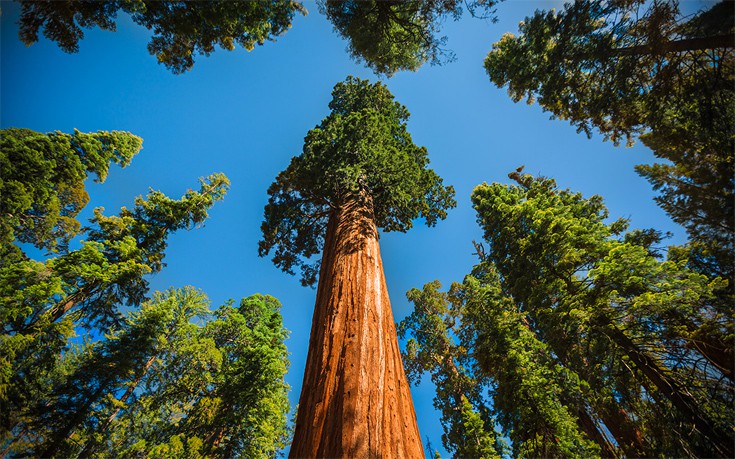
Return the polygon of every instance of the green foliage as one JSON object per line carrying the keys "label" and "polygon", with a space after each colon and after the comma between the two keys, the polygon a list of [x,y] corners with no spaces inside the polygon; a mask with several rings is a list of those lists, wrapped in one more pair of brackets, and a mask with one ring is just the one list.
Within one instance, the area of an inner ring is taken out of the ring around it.
{"label": "green foliage", "polygon": [[269,296],[255,295],[241,301],[239,307],[224,305],[215,311],[213,319],[196,329],[188,341],[159,356],[160,361],[139,384],[140,392],[135,403],[126,407],[112,426],[105,447],[108,452],[120,457],[134,455],[181,454],[185,457],[249,457],[260,458],[275,457],[277,452],[284,447],[290,434],[286,418],[289,408],[287,396],[288,388],[283,379],[288,367],[287,354],[284,342],[288,332],[283,328],[277,300]]}
{"label": "green foliage", "polygon": [[[503,293],[511,298],[529,326],[554,356],[555,363],[578,375],[591,390],[586,392],[586,402],[606,425],[613,430],[610,406],[626,414],[627,422],[648,439],[644,455],[728,455],[729,422],[722,415],[732,403],[732,344],[735,338],[732,314],[718,307],[715,294],[725,284],[720,278],[710,279],[687,268],[685,259],[660,261],[646,244],[637,246],[636,241],[652,241],[639,232],[626,239],[624,222],[604,223],[608,213],[599,197],[585,198],[577,193],[557,189],[554,180],[533,177],[517,172],[510,174],[519,185],[482,184],[475,189],[472,199],[491,250],[486,254],[487,271],[497,270]],[[636,448],[621,437],[616,440],[623,450]],[[556,379],[570,381],[568,376]]]}
{"label": "green foliage", "polygon": [[[453,58],[452,53],[442,48],[446,41],[446,37],[439,37],[438,32],[440,25],[446,17],[450,16],[457,20],[462,16],[462,3],[457,0],[442,1],[434,0],[427,1],[333,0],[321,0],[320,9],[332,23],[335,31],[348,41],[348,50],[354,59],[365,64],[375,72],[390,76],[401,70],[418,70],[426,61],[436,64]],[[464,3],[474,16],[476,12],[483,9],[488,16],[493,13],[494,0],[476,0]]]}
{"label": "green foliage", "polygon": [[[3,259],[0,268],[0,317],[4,326],[0,342],[0,449],[13,457],[128,457],[139,454],[151,457],[275,457],[287,439],[288,388],[283,379],[288,365],[279,303],[272,297],[257,295],[243,300],[239,308],[224,306],[212,316],[206,296],[190,287],[153,294],[149,301],[146,275],[163,269],[167,237],[175,231],[203,225],[213,204],[223,198],[230,181],[222,174],[214,174],[202,180],[199,191],[190,190],[177,201],[155,191],[136,199],[132,209],[122,208],[118,216],[106,216],[101,208],[95,210],[90,226],[77,233],[85,237],[77,250],[66,250],[41,262],[26,258],[15,245],[14,232],[7,233],[7,250],[20,256]],[[33,191],[33,171],[44,171],[46,183],[70,183],[86,198],[83,181],[89,171],[104,179],[110,161],[126,164],[140,148],[140,139],[129,134],[38,134],[25,130],[7,130],[3,137],[4,160],[10,158],[13,168],[8,180],[26,184],[28,207],[51,213],[41,202],[67,199],[63,193]],[[54,247],[58,233],[35,231],[37,246]],[[13,229],[12,214],[0,214],[1,227]],[[80,331],[95,339],[76,340]],[[74,234],[63,234],[67,242]]]}
{"label": "green foliage", "polygon": [[476,243],[480,262],[464,280],[443,294],[437,281],[407,293],[415,308],[397,327],[402,337],[407,339],[404,361],[409,378],[415,382],[428,371],[436,387],[435,405],[442,413],[444,446],[458,457],[490,457],[505,453],[493,429],[497,422],[503,435],[511,440],[513,457],[726,457],[732,454],[733,354],[735,331],[731,308],[723,308],[718,294],[726,283],[688,268],[687,249],[673,247],[665,260],[657,247],[662,236],[654,230],[628,231],[625,220],[611,221],[601,198],[558,189],[554,180],[522,174],[522,168],[509,175],[517,184],[481,184],[471,196],[489,250]]}
{"label": "green foliage", "polygon": [[288,387],[283,380],[288,365],[279,302],[272,297],[256,295],[242,300],[239,309],[225,304],[211,318],[208,297],[193,288],[186,287],[153,294],[153,299],[128,315],[120,328],[108,334],[105,340],[84,344],[65,353],[52,376],[46,381],[49,385],[46,395],[27,408],[28,423],[22,429],[24,442],[14,442],[12,452],[17,455],[32,453],[39,456],[126,457],[141,455],[149,457],[273,457],[284,446],[288,433],[286,415],[289,410],[287,395]]}
{"label": "green foliage", "polygon": [[547,345],[538,340],[530,328],[524,313],[518,311],[513,301],[502,292],[497,273],[487,269],[481,280],[468,275],[461,288],[466,310],[466,319],[476,334],[473,345],[479,368],[494,380],[493,401],[500,421],[506,430],[512,442],[515,457],[593,457],[600,455],[599,448],[579,428],[576,410],[576,399],[587,390],[576,374],[556,364]]}
{"label": "green foliage", "polygon": [[429,226],[446,217],[446,209],[455,206],[453,187],[444,187],[441,179],[429,166],[427,150],[414,144],[405,126],[409,115],[405,107],[397,103],[384,85],[350,77],[335,86],[330,104],[331,113],[306,135],[302,155],[293,158],[287,169],[280,173],[268,191],[269,198],[262,227],[263,238],[259,244],[259,254],[263,257],[275,248],[273,262],[286,272],[293,273],[294,268],[301,268],[303,285],[315,283],[319,260],[308,265],[305,260],[321,252],[330,212],[353,200],[370,200],[376,225],[386,231],[406,231],[412,227],[414,219],[422,217]]}
{"label": "green foliage", "polygon": [[630,144],[636,135],[665,162],[636,168],[660,193],[655,201],[678,223],[685,227],[691,240],[690,257],[692,267],[712,277],[722,276],[731,282],[730,292],[724,302],[732,302],[732,285],[735,278],[731,255],[735,249],[735,99],[735,13],[732,1],[722,1],[686,20],[679,12],[677,2],[664,2],[581,0],[566,5],[562,11],[539,12],[519,25],[520,36],[507,34],[495,45],[484,63],[490,78],[498,87],[507,85],[510,96],[516,101],[526,98],[561,119],[566,119],[589,135],[594,128],[616,143],[625,138]]}
{"label": "green foliage", "polygon": [[415,384],[419,383],[424,372],[429,372],[438,392],[434,400],[434,407],[441,412],[444,431],[442,442],[446,449],[454,452],[456,457],[500,458],[504,448],[494,427],[495,420],[490,417],[490,411],[481,392],[487,388],[488,381],[486,377],[473,371],[474,358],[468,351],[467,344],[471,339],[463,322],[463,307],[454,290],[448,294],[439,291],[441,286],[438,280],[425,285],[423,290],[413,289],[406,294],[414,306],[413,312],[397,325],[399,338],[409,338],[402,356],[409,380]]}
{"label": "green foliage", "polygon": [[129,14],[134,22],[155,32],[148,46],[149,52],[174,73],[182,73],[192,68],[197,55],[210,55],[217,47],[234,51],[236,43],[249,51],[268,40],[273,40],[288,30],[296,13],[307,14],[300,2],[288,0],[205,2],[130,0],[83,2],[54,2],[21,0],[22,7],[19,36],[24,43],[29,45],[38,41],[39,30],[49,39],[56,42],[62,50],[69,53],[78,51],[79,41],[84,35],[82,28],[99,28],[112,31],[116,30],[116,16],[119,11]]}
{"label": "green foliage", "polygon": [[11,128],[0,130],[0,254],[5,262],[10,260],[11,254],[21,254],[11,243],[15,240],[54,252],[65,251],[69,241],[79,233],[80,225],[75,217],[87,204],[89,197],[84,188],[84,182],[88,175],[94,174],[98,182],[103,182],[107,175],[111,161],[125,168],[142,147],[142,139],[127,132],[112,132],[82,133],[75,130],[74,135],[57,132],[44,134],[25,129]]}
{"label": "green foliage", "polygon": [[31,415],[26,411],[50,389],[49,378],[54,378],[62,355],[68,350],[69,342],[79,326],[105,333],[118,327],[122,319],[121,308],[126,305],[135,306],[144,301],[148,290],[147,274],[157,272],[162,268],[166,238],[171,232],[202,223],[207,215],[207,209],[223,196],[229,181],[221,174],[215,174],[202,181],[201,191],[190,191],[179,201],[173,200],[158,192],[151,192],[147,199],[137,198],[133,210],[122,209],[119,216],[106,218],[98,208],[81,247],[42,262],[26,259],[0,265],[0,316],[3,321],[3,333],[0,339],[0,401],[4,437]]}

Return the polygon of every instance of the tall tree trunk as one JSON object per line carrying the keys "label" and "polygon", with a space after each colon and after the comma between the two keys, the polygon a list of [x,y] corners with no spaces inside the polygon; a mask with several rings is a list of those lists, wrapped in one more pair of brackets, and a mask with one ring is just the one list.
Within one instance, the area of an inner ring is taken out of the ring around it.
{"label": "tall tree trunk", "polygon": [[384,276],[377,235],[370,198],[352,197],[330,215],[325,242],[305,373],[296,421],[295,433],[290,452],[290,458],[419,458],[424,456],[408,382],[403,369],[395,327]]}

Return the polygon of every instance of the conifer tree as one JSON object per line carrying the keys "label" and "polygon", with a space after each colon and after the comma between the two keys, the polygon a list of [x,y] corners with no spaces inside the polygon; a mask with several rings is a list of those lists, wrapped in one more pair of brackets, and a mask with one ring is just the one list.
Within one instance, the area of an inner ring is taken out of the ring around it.
{"label": "conifer tree", "polygon": [[54,2],[31,0],[21,0],[22,8],[19,37],[28,46],[38,41],[40,31],[47,38],[57,43],[62,50],[70,53],[79,51],[79,42],[84,36],[83,28],[98,27],[103,30],[116,31],[116,16],[120,12],[129,14],[134,22],[155,32],[148,46],[149,52],[175,74],[186,72],[193,67],[195,57],[199,55],[209,56],[217,47],[228,50],[234,50],[237,44],[249,51],[269,40],[274,40],[288,30],[296,13],[307,14],[301,2],[290,0],[235,1],[219,2],[210,1],[190,2],[185,1],[115,0],[84,2]]}
{"label": "conifer tree", "polygon": [[[446,216],[446,209],[454,206],[453,188],[444,186],[436,173],[428,167],[427,150],[413,143],[405,125],[410,113],[380,84],[349,77],[333,89],[330,114],[306,136],[302,155],[293,158],[287,169],[280,173],[271,187],[262,227],[261,256],[274,251],[273,262],[287,273],[300,268],[304,285],[312,284],[319,279],[307,361],[291,453],[291,457],[370,457],[375,456],[420,457],[423,453],[409,389],[403,369],[378,246],[378,229],[404,232],[411,228],[414,219],[422,217],[430,227]],[[309,258],[321,253],[321,262],[309,262]]]}
{"label": "conifer tree", "polygon": [[[722,279],[710,279],[687,268],[685,260],[660,260],[651,253],[650,242],[657,238],[642,237],[640,232],[624,233],[627,225],[622,219],[607,225],[607,210],[599,197],[584,198],[578,193],[557,189],[554,180],[533,177],[518,171],[510,175],[519,185],[482,184],[474,190],[472,198],[489,246],[487,258],[498,270],[504,290],[525,314],[540,340],[547,344],[560,363],[576,373],[591,387],[589,402],[612,432],[619,424],[610,405],[618,405],[638,431],[644,430],[652,441],[646,454],[725,456],[732,455],[731,422],[724,413],[732,402],[732,366],[733,318],[721,312],[716,304],[716,293],[724,283]],[[635,435],[625,436],[622,428],[617,443],[632,451],[641,445],[630,444]]]}
{"label": "conifer tree", "polygon": [[680,252],[692,268],[712,278],[721,277],[729,281],[727,288],[718,294],[721,311],[732,314],[735,273],[732,255],[735,250],[735,58],[735,3],[731,0],[720,1],[690,17],[684,17],[679,10],[678,1],[657,2],[633,1],[578,0],[568,3],[561,11],[538,11],[520,24],[518,37],[508,33],[493,46],[484,63],[491,81],[499,87],[507,86],[509,95],[516,101],[526,98],[552,113],[555,118],[564,119],[589,135],[596,130],[616,143],[626,139],[631,144],[637,135],[663,162],[635,167],[637,172],[648,180],[659,193],[655,200],[677,223],[685,227],[690,241]]}

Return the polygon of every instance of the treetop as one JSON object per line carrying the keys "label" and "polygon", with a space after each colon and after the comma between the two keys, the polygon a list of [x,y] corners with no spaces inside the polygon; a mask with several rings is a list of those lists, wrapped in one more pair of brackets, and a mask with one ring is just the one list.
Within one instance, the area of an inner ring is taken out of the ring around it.
{"label": "treetop", "polygon": [[[280,173],[268,191],[270,198],[265,210],[265,219],[262,226],[263,238],[258,249],[262,257],[275,248],[274,263],[291,274],[293,266],[302,266],[301,257],[308,258],[320,252],[329,214],[351,200],[367,198],[371,201],[376,226],[386,231],[406,231],[412,227],[414,219],[422,217],[429,227],[446,217],[446,209],[456,206],[453,187],[443,185],[442,179],[430,168],[427,149],[414,144],[405,124],[410,115],[406,107],[396,101],[385,85],[350,76],[335,86],[330,104],[331,113],[306,135],[302,154],[293,158],[287,169]],[[310,284],[316,280],[313,274],[305,283]]]}

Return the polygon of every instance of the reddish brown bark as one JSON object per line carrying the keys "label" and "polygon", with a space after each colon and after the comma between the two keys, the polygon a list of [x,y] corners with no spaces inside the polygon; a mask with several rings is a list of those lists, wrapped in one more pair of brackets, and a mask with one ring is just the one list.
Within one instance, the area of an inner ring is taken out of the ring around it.
{"label": "reddish brown bark", "polygon": [[600,408],[600,414],[606,426],[613,436],[627,457],[642,457],[646,456],[646,445],[641,431],[624,409],[610,402],[604,402]]}
{"label": "reddish brown bark", "polygon": [[379,250],[378,237],[370,203],[353,199],[334,211],[330,217],[325,242],[305,373],[296,422],[295,433],[290,452],[290,458],[419,458],[424,456],[408,383],[403,368]]}

